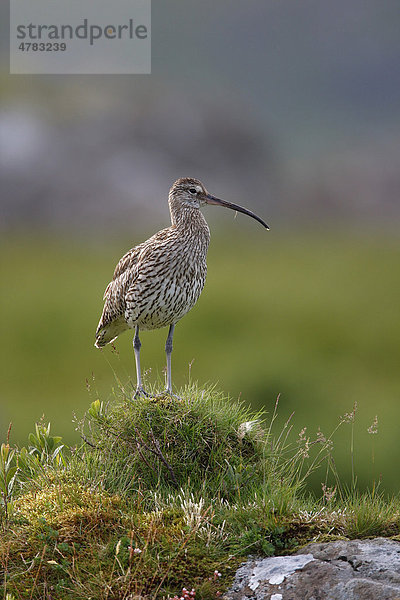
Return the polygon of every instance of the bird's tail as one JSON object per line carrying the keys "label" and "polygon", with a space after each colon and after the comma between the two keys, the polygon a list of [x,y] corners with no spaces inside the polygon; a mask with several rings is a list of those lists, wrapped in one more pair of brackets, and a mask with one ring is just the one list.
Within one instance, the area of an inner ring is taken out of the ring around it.
{"label": "bird's tail", "polygon": [[107,344],[112,342],[124,331],[128,329],[128,327],[124,319],[123,318],[117,319],[106,325],[102,326],[101,322],[96,332],[95,347],[100,348],[104,347]]}

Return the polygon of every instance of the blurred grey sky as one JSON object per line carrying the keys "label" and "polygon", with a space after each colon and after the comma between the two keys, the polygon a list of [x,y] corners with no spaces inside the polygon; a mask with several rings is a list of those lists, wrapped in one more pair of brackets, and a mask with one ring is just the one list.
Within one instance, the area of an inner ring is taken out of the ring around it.
{"label": "blurred grey sky", "polygon": [[400,212],[400,6],[397,0],[304,0],[300,2],[251,0],[202,0],[152,0],[152,76],[8,76],[8,16],[1,6],[1,78],[0,141],[2,148],[0,171],[2,225],[7,229],[30,223],[43,227],[74,223],[89,229],[91,224],[120,225],[128,219],[142,222],[165,221],[166,209],[161,200],[174,178],[186,175],[199,176],[214,193],[262,210],[266,218],[295,220],[303,218],[372,219],[390,223]]}

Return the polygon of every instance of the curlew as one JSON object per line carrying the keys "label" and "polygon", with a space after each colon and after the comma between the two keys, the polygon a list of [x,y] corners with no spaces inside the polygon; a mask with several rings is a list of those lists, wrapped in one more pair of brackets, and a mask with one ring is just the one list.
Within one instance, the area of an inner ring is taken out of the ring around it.
{"label": "curlew", "polygon": [[146,241],[128,251],[117,264],[113,276],[104,293],[104,308],[97,328],[95,346],[100,348],[111,342],[127,329],[134,329],[133,345],[136,364],[137,384],[135,398],[142,394],[147,395],[142,384],[140,361],[140,347],[139,331],[155,329],[170,326],[165,346],[167,366],[167,393],[172,394],[171,367],[171,358],[175,325],[196,303],[204,286],[207,270],[206,257],[210,239],[209,227],[199,208],[207,204],[222,206],[245,214],[255,219],[268,229],[268,225],[259,217],[248,209],[212,196],[199,180],[191,178],[181,178],[174,183],[170,190],[168,199],[171,219],[171,226],[158,232]]}

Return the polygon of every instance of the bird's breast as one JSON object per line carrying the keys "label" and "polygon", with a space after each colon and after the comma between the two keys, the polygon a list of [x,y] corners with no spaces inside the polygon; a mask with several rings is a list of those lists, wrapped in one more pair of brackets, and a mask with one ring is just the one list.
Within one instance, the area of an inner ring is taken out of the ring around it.
{"label": "bird's breast", "polygon": [[153,329],[163,327],[179,321],[196,303],[204,286],[207,271],[206,260],[206,252],[197,252],[189,247],[178,252],[171,252],[169,256],[165,255],[163,260],[150,268],[139,269],[139,274],[135,288],[131,316],[127,315],[127,320],[130,326],[136,324],[143,329]]}

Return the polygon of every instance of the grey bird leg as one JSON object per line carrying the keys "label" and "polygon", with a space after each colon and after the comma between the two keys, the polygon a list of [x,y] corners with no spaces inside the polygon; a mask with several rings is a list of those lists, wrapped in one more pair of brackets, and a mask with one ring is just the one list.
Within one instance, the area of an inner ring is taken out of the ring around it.
{"label": "grey bird leg", "polygon": [[135,357],[136,367],[137,382],[136,391],[133,398],[137,398],[141,395],[149,396],[148,395],[143,388],[142,383],[140,363],[140,353],[141,343],[139,337],[139,326],[136,326],[135,333],[133,341],[133,345]]}
{"label": "grey bird leg", "polygon": [[173,336],[174,332],[175,324],[170,325],[170,326],[168,335],[166,341],[165,347],[167,363],[167,385],[166,392],[172,395],[172,388],[171,365],[171,356],[173,348]]}

